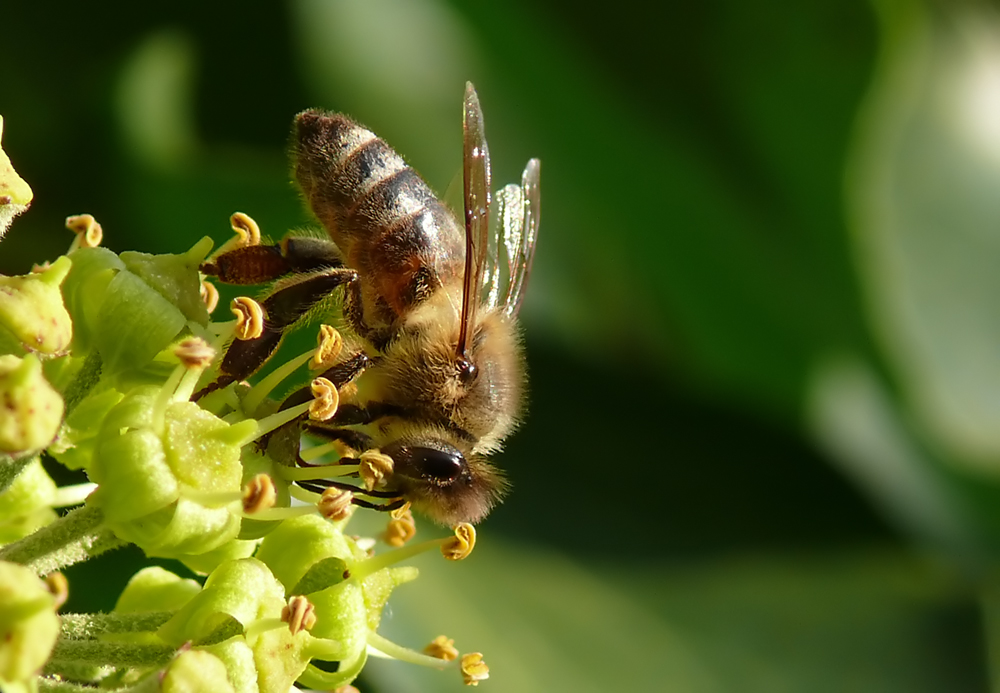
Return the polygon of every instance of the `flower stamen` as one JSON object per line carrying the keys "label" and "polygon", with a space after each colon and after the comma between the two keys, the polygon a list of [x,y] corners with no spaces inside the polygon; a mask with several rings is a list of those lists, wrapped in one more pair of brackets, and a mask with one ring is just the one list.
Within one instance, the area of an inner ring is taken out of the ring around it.
{"label": "flower stamen", "polygon": [[263,309],[259,303],[248,297],[237,297],[231,304],[231,309],[237,318],[235,333],[236,338],[243,341],[259,338],[263,334],[264,324],[264,316]]}
{"label": "flower stamen", "polygon": [[193,337],[184,340],[174,349],[174,353],[185,367],[189,369],[203,369],[210,366],[216,355],[215,350],[204,340],[198,337]]}
{"label": "flower stamen", "polygon": [[325,421],[333,417],[339,406],[339,394],[337,389],[331,381],[321,376],[311,381],[311,390],[314,397],[309,408],[309,417],[314,420]]}
{"label": "flower stamen", "polygon": [[359,473],[366,490],[370,491],[376,488],[387,477],[393,473],[394,463],[391,457],[374,449],[362,452],[360,456]]}
{"label": "flower stamen", "polygon": [[215,285],[206,279],[202,279],[200,286],[200,296],[206,307],[208,313],[210,314],[214,311],[218,304],[220,297],[218,290]]}
{"label": "flower stamen", "polygon": [[261,473],[253,477],[244,488],[242,499],[243,512],[247,514],[254,514],[274,507],[277,497],[274,481],[266,474]]}
{"label": "flower stamen", "polygon": [[387,544],[396,548],[402,547],[414,537],[416,533],[416,527],[414,518],[408,502],[401,507],[390,512],[390,518],[385,531],[382,535],[382,540]]}
{"label": "flower stamen", "polygon": [[483,654],[475,652],[466,654],[462,656],[460,666],[464,683],[471,686],[477,686],[479,682],[489,678],[489,668],[483,660]]}
{"label": "flower stamen", "polygon": [[297,595],[290,598],[288,603],[283,609],[281,615],[281,620],[289,625],[290,632],[293,636],[303,631],[309,631],[315,626],[317,618],[315,612],[315,607],[305,596]]}
{"label": "flower stamen", "polygon": [[429,656],[448,661],[452,661],[458,658],[459,652],[454,646],[454,640],[446,637],[445,635],[440,635],[424,648],[424,653]]}
{"label": "flower stamen", "polygon": [[258,224],[247,214],[240,212],[236,212],[230,216],[231,227],[237,236],[238,247],[256,246],[261,244],[261,235]]}
{"label": "flower stamen", "polygon": [[320,326],[318,342],[318,347],[310,362],[310,369],[315,370],[325,370],[333,366],[343,347],[343,338],[339,331],[331,326],[324,324]]}
{"label": "flower stamen", "polygon": [[317,509],[322,516],[332,521],[340,521],[350,516],[353,510],[353,505],[354,495],[351,491],[334,487],[329,487],[321,495],[319,500],[316,505]]}
{"label": "flower stamen", "polygon": [[57,611],[67,601],[69,593],[68,579],[60,572],[56,571],[47,575],[44,580],[47,587],[54,597],[54,607]]}
{"label": "flower stamen", "polygon": [[103,238],[103,231],[101,226],[92,215],[88,214],[74,215],[66,218],[65,226],[76,235],[70,247],[69,252],[82,248],[93,248],[99,246]]}
{"label": "flower stamen", "polygon": [[476,532],[474,526],[468,523],[459,523],[454,529],[454,536],[447,539],[441,546],[441,553],[448,560],[456,561],[465,559],[469,556],[475,547],[476,539]]}

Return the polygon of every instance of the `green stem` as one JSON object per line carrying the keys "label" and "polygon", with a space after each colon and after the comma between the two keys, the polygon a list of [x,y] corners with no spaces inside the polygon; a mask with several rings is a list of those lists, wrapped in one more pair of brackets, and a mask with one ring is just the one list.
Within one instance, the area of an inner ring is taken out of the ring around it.
{"label": "green stem", "polygon": [[399,645],[379,635],[374,631],[369,631],[367,638],[367,643],[376,650],[394,659],[428,667],[442,669],[450,665],[450,661],[427,655]]}
{"label": "green stem", "polygon": [[155,631],[173,616],[173,612],[143,612],[141,613],[99,613],[65,614],[61,615],[61,638],[68,640],[81,640],[96,639],[105,634],[147,632]]}
{"label": "green stem", "polygon": [[54,662],[64,660],[79,664],[106,665],[116,667],[158,668],[168,663],[175,656],[176,648],[166,645],[156,645],[121,642],[88,640],[59,640],[53,649],[52,658]]}
{"label": "green stem", "polygon": [[359,562],[350,569],[350,578],[359,582],[381,569],[388,567],[440,546],[453,537],[449,536],[409,545],[383,553]]}
{"label": "green stem", "polygon": [[[109,667],[103,667],[90,664],[79,664],[62,660],[57,661],[49,660],[43,669],[43,673],[48,676],[56,676],[64,680],[85,683],[97,683],[107,677],[113,670]],[[90,689],[92,693],[95,689]]]}
{"label": "green stem", "polygon": [[37,455],[29,455],[25,457],[14,459],[4,454],[0,459],[0,493],[4,492],[17,478],[32,461],[37,458]]}
{"label": "green stem", "polygon": [[46,575],[54,571],[85,560],[104,552],[125,545],[110,530],[102,529],[103,514],[100,509],[90,506],[84,506],[73,511],[26,537],[0,549],[0,560],[21,564],[40,575]]}
{"label": "green stem", "polygon": [[76,376],[63,393],[65,404],[65,415],[69,415],[78,403],[83,400],[100,379],[102,366],[102,359],[96,350],[88,355]]}
{"label": "green stem", "polygon": [[[68,681],[41,677],[37,678],[39,693],[94,693],[98,690],[102,693],[157,693],[161,687],[159,677],[156,673],[145,677],[137,683],[131,686],[116,688],[97,688]],[[47,669],[46,673],[51,673]],[[52,673],[59,673],[54,671]]]}

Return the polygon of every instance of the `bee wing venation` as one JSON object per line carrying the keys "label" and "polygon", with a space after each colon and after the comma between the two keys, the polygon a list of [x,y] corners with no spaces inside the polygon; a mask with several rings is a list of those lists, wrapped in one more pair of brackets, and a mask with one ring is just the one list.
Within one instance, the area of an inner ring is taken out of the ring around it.
{"label": "bee wing venation", "polygon": [[489,153],[485,136],[482,114],[477,95],[471,83],[467,83],[463,117],[464,145],[463,169],[466,240],[466,256],[463,292],[462,320],[457,353],[464,354],[468,342],[471,338],[487,268],[487,255],[489,247],[489,224],[491,175]]}
{"label": "bee wing venation", "polygon": [[493,200],[488,241],[482,290],[480,296],[483,306],[488,310],[495,309],[499,304],[501,292],[505,292],[509,282],[509,275],[504,261],[507,256],[501,257],[502,247],[501,237],[504,227],[502,217],[507,206],[504,195],[506,189],[496,192]]}
{"label": "bee wing venation", "polygon": [[492,307],[500,306],[503,313],[508,317],[515,317],[520,309],[534,256],[540,219],[540,160],[531,158],[523,172],[521,185],[508,185],[498,193],[499,223],[503,235],[504,261],[497,263],[508,277],[502,282],[505,286],[502,300],[492,303]]}

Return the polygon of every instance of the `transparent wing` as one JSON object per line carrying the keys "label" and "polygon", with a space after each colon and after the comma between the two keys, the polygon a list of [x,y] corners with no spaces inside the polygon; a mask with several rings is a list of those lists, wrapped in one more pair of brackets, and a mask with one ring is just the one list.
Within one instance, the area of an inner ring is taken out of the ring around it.
{"label": "transparent wing", "polygon": [[477,94],[472,84],[467,82],[464,104],[463,122],[464,142],[463,172],[466,239],[466,258],[463,291],[462,320],[457,349],[458,355],[464,356],[473,335],[476,315],[480,302],[487,263],[486,259],[488,250],[491,176],[489,154],[485,136],[482,114]]}
{"label": "transparent wing", "polygon": [[531,159],[523,172],[521,185],[510,184],[497,193],[497,234],[490,239],[495,241],[496,250],[492,249],[487,261],[489,269],[486,285],[488,292],[484,302],[491,308],[498,308],[508,317],[516,316],[521,306],[534,255],[540,218],[540,160]]}

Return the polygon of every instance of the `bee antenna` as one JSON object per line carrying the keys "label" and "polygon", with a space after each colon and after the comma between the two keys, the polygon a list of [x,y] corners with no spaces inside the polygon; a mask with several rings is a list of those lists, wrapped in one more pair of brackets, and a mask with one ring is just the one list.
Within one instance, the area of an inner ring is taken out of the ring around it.
{"label": "bee antenna", "polygon": [[367,490],[351,484],[327,479],[315,479],[307,481],[295,481],[303,489],[317,493],[321,493],[328,488],[335,488],[352,492],[354,494],[368,496],[373,498],[392,499],[400,499],[399,492],[384,490]]}

